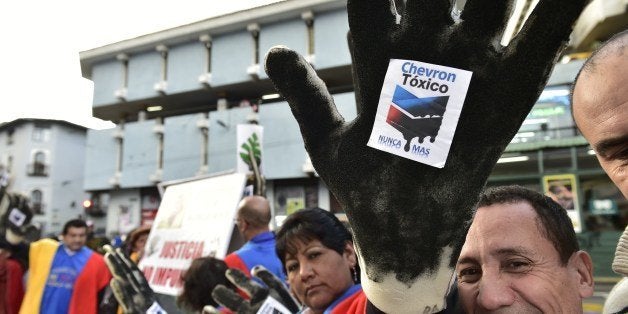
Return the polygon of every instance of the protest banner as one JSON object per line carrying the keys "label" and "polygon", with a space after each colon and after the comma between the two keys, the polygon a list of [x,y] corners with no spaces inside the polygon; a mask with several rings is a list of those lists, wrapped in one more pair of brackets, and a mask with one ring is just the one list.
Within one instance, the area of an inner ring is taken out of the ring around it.
{"label": "protest banner", "polygon": [[151,287],[157,293],[172,295],[178,295],[182,287],[181,276],[188,268],[194,258],[210,255],[222,259],[226,256],[232,234],[234,230],[234,222],[237,206],[242,196],[246,176],[240,172],[231,174],[213,176],[167,183],[163,183],[160,187],[164,191],[162,200],[146,244],[144,255],[139,265]]}

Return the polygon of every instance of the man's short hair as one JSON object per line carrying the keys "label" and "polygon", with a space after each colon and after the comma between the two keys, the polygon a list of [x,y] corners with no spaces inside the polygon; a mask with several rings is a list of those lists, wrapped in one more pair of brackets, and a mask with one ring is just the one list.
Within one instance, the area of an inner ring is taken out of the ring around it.
{"label": "man's short hair", "polygon": [[250,196],[245,198],[243,206],[239,209],[238,214],[240,218],[244,219],[249,223],[257,227],[267,227],[271,220],[271,215],[270,206],[267,200],[262,197],[258,196]]}
{"label": "man's short hair", "polygon": [[63,228],[62,234],[65,235],[66,235],[70,227],[75,228],[83,228],[87,229],[87,224],[84,220],[80,219],[73,219],[66,222]]}
{"label": "man's short hair", "polygon": [[529,204],[537,214],[537,227],[543,236],[550,241],[558,253],[562,264],[566,265],[573,253],[579,251],[579,244],[571,220],[567,214],[566,210],[550,198],[539,193],[521,186],[512,185],[486,189],[480,196],[477,208],[499,204],[512,204],[522,202]]}

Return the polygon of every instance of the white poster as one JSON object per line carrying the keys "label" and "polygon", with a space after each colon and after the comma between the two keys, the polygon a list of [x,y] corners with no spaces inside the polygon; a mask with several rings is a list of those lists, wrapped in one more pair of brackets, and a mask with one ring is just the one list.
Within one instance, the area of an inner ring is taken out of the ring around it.
{"label": "white poster", "polygon": [[253,173],[253,162],[255,162],[261,174],[263,155],[262,147],[263,137],[263,127],[255,124],[239,124],[237,127],[237,172],[248,174],[249,173]]}
{"label": "white poster", "polygon": [[391,59],[388,68],[381,93],[372,133],[367,145],[374,148],[439,168],[443,168],[447,158],[473,72],[454,68],[409,60]]}
{"label": "white poster", "polygon": [[181,276],[195,258],[210,255],[223,259],[226,255],[233,229],[237,206],[242,196],[245,179],[244,174],[235,173],[227,175],[217,176],[170,185],[166,189],[146,244],[144,255],[139,266],[144,273],[151,287],[155,292],[170,295],[178,295],[182,287]]}

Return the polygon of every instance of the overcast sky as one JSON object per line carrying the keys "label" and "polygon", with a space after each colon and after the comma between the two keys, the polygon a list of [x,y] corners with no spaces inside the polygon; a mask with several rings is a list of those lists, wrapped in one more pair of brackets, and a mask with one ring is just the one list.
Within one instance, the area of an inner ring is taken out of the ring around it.
{"label": "overcast sky", "polygon": [[81,77],[79,52],[165,29],[223,14],[281,0],[110,0],[104,1],[82,0],[6,0],[0,6],[0,122],[29,117],[60,119],[94,128],[111,127],[111,123],[92,118],[91,111],[93,87],[92,82]]}

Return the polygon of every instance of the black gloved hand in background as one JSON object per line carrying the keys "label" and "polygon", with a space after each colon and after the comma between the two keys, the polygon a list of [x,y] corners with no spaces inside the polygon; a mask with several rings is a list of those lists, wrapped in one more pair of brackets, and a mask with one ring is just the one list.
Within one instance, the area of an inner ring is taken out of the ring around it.
{"label": "black gloved hand in background", "polygon": [[[277,313],[276,310],[280,313],[298,313],[299,307],[281,280],[262,266],[255,266],[251,271],[252,276],[260,279],[267,286],[264,287],[248,277],[243,273],[236,269],[230,269],[226,271],[226,276],[231,282],[250,296],[249,300],[244,299],[234,291],[222,285],[218,285],[212,293],[213,299],[218,303],[239,314],[272,313]],[[210,313],[213,311],[209,308],[206,312]]]}
{"label": "black gloved hand in background", "polygon": [[[110,286],[118,302],[123,309],[124,313],[131,314],[144,314],[150,309],[161,309],[161,307],[157,302],[154,292],[150,287],[144,275],[134,262],[133,262],[123,253],[121,249],[116,249],[106,244],[104,248],[107,253],[105,255],[105,261],[113,277],[110,282]],[[165,314],[165,311],[160,311]]]}

